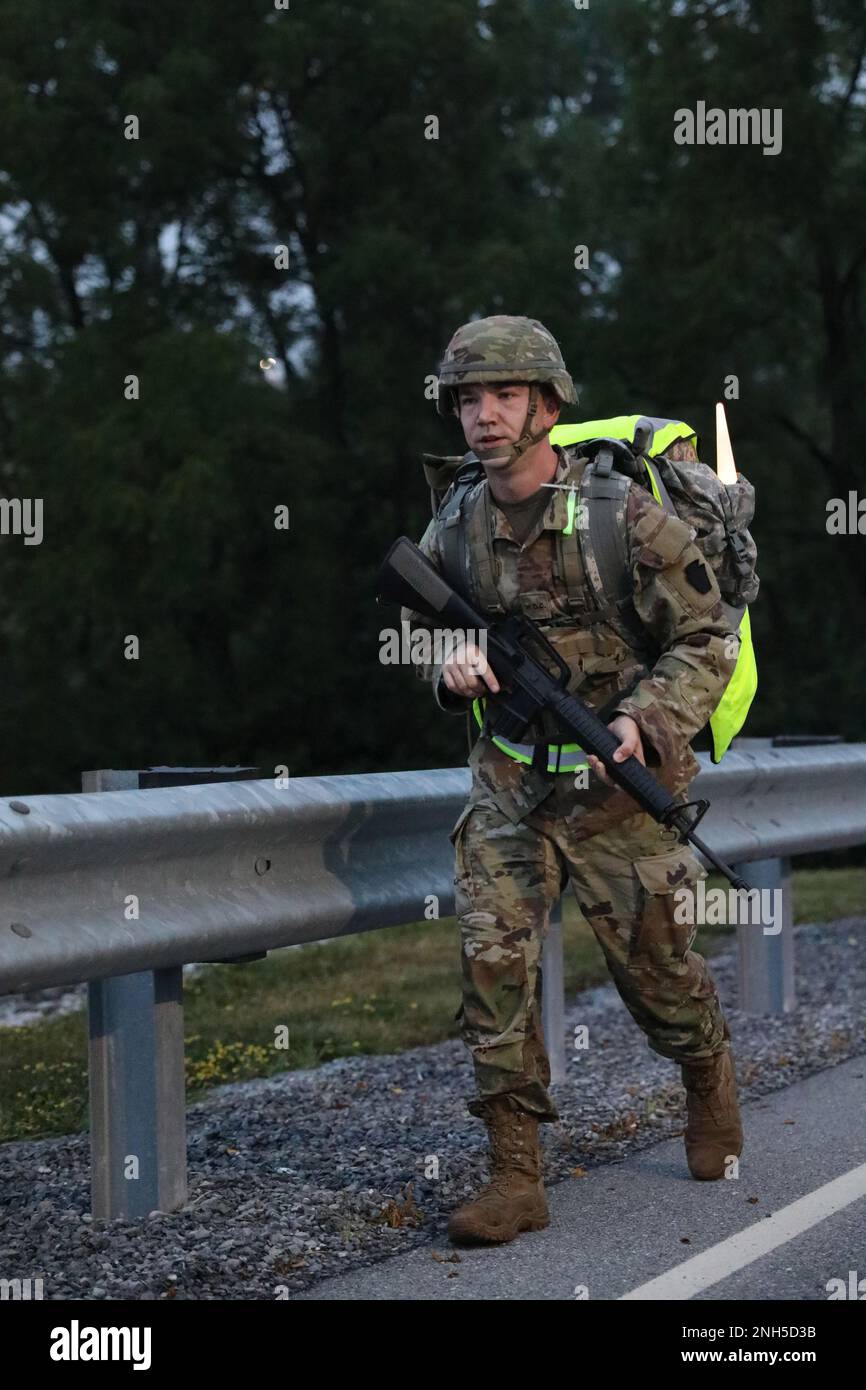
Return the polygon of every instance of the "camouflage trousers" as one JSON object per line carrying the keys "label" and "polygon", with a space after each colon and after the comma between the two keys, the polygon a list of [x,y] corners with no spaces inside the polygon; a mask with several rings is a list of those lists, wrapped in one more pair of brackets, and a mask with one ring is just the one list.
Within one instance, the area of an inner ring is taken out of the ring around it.
{"label": "camouflage trousers", "polygon": [[705,960],[691,949],[697,929],[674,895],[677,888],[694,884],[707,874],[694,852],[642,811],[589,834],[580,817],[563,816],[554,795],[550,809],[540,806],[516,825],[491,802],[470,802],[451,834],[456,850],[456,906],[461,937],[463,1039],[472,1054],[478,1096],[467,1106],[472,1114],[482,1115],[484,1099],[508,1093],[515,1104],[546,1121],[560,1118],[548,1090],[550,1072],[541,1025],[541,953],[551,908],[570,881],[581,910],[596,936],[619,994],[655,1052],[681,1063],[710,1057],[726,1047],[723,1016],[714,983]]}

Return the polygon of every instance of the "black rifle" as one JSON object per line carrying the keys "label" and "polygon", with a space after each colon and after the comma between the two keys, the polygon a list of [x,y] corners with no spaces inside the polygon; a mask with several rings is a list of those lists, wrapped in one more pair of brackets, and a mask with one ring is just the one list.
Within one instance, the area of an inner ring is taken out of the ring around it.
{"label": "black rifle", "polygon": [[[391,546],[377,578],[377,595],[381,601],[398,603],[453,628],[486,634],[487,659],[501,687],[499,693],[488,698],[496,714],[495,731],[500,737],[519,741],[534,718],[544,709],[553,712],[562,726],[574,735],[582,750],[598,758],[611,776],[642,808],[662,824],[677,831],[683,843],[689,842],[739,890],[750,891],[748,885],[693,832],[709,807],[709,801],[677,802],[633,754],[619,763],[612,759],[621,742],[579,697],[568,693],[569,667],[533,621],[521,615],[509,615],[491,625],[452,588],[412,541],[402,536]],[[695,811],[693,820],[686,812]]]}

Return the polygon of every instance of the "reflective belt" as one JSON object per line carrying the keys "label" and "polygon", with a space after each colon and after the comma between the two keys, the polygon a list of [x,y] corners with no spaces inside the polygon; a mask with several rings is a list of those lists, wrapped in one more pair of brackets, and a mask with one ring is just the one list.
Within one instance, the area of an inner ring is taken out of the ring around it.
{"label": "reflective belt", "polygon": [[[585,750],[577,743],[547,745],[547,771],[551,773],[571,773],[579,769],[588,769],[589,764],[578,756]],[[516,743],[493,734],[488,734],[494,744],[515,760],[528,764],[533,764],[536,745],[531,743]],[[472,706],[474,715],[479,727],[483,727],[484,720],[482,710],[485,701],[475,699]]]}

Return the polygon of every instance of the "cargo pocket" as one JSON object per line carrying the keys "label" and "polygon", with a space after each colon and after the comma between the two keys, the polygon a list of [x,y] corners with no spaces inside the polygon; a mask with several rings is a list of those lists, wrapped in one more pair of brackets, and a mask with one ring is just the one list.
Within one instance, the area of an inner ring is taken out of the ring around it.
{"label": "cargo pocket", "polygon": [[455,868],[453,881],[455,896],[455,914],[458,919],[467,912],[472,910],[474,902],[474,889],[471,872],[463,848],[463,839],[466,825],[472,813],[478,809],[478,802],[473,802],[464,808],[450,833],[449,838],[455,850]]}
{"label": "cargo pocket", "polygon": [[[463,809],[448,837],[456,850],[456,863],[454,879],[455,897],[455,911],[458,918],[470,903],[469,892],[472,885],[463,865],[459,842],[465,825],[470,815],[475,808],[474,802]],[[452,1020],[462,1024],[464,1017],[464,1003],[462,1000]]]}
{"label": "cargo pocket", "polygon": [[689,845],[681,844],[664,853],[635,859],[632,864],[638,881],[636,887],[638,913],[630,944],[630,954],[646,958],[650,963],[664,966],[674,959],[682,960],[693,944],[697,930],[696,884],[708,874]]}

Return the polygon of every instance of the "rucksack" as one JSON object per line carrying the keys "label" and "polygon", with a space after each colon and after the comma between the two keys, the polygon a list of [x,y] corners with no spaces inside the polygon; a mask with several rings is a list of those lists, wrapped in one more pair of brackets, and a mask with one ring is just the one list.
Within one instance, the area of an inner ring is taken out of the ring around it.
{"label": "rucksack", "polygon": [[[582,582],[589,582],[598,610],[595,621],[607,622],[651,666],[660,655],[634,609],[624,529],[614,519],[635,482],[651,491],[657,502],[695,531],[695,542],[715,575],[733,630],[739,631],[741,647],[736,669],[710,722],[713,736],[713,762],[718,762],[744,723],[758,684],[747,605],[757,597],[756,546],[748,528],[754,514],[754,487],[739,473],[734,484],[723,484],[712,469],[697,461],[673,461],[663,453],[679,440],[696,440],[696,435],[685,422],[636,415],[553,427],[550,441],[568,447],[580,444],[580,456],[588,458],[577,487],[578,503],[586,508],[588,524],[573,531],[581,551]],[[434,515],[444,522],[440,546],[446,578],[464,592],[469,573],[463,518],[464,503],[485,475],[479,460],[473,452],[460,456],[422,456]],[[566,563],[563,575],[568,586],[576,571]],[[579,596],[569,591],[569,599],[577,603]]]}
{"label": "rucksack", "polygon": [[[587,501],[607,498],[611,490],[627,494],[628,480],[617,488],[613,473],[650,489],[658,503],[695,531],[695,542],[715,575],[722,599],[736,617],[758,596],[759,580],[756,571],[757,549],[748,528],[754,516],[754,488],[741,473],[733,484],[723,483],[712,469],[697,460],[676,462],[665,454],[677,441],[697,442],[697,436],[685,422],[636,416],[554,427],[550,441],[569,447],[580,444],[580,453],[589,457],[584,494]],[[626,566],[625,538],[618,527],[613,533],[602,522],[598,508],[590,510],[587,543],[601,572],[605,598],[625,603],[627,622],[631,581]],[[608,426],[604,436],[599,438],[599,427]],[[624,433],[614,435],[611,425]]]}

